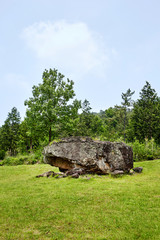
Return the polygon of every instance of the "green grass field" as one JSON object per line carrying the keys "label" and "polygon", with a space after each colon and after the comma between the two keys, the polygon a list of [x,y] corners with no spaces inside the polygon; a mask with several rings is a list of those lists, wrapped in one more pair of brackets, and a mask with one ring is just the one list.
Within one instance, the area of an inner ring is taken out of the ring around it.
{"label": "green grass field", "polygon": [[135,166],[141,166],[145,169],[142,174],[129,175],[116,178],[109,176],[94,176],[90,178],[83,177],[78,179],[64,178],[65,179],[47,178],[35,178],[35,176],[49,170],[54,170],[51,166],[42,164],[38,165],[4,166],[0,166],[0,239],[20,240],[35,239],[45,240],[50,239],[58,240],[60,239],[71,240],[69,239],[82,240],[92,239],[95,240],[119,240],[146,239],[144,240],[160,239],[160,160],[135,163]]}

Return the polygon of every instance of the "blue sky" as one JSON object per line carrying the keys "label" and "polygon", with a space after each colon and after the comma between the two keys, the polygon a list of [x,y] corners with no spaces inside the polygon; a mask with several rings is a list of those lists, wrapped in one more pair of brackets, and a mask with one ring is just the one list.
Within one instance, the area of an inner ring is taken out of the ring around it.
{"label": "blue sky", "polygon": [[160,96],[160,46],[160,0],[83,0],[79,1],[71,0],[60,0],[56,1],[52,0],[0,0],[0,111],[0,125],[2,125],[8,114],[14,106],[17,108],[23,118],[25,113],[24,101],[32,95],[32,86],[42,82],[41,77],[44,69],[55,68],[68,78],[72,79],[75,83],[74,87],[77,99],[82,100],[87,99],[90,103],[93,111],[100,111],[121,103],[121,94],[129,88],[136,91],[134,99],[139,98],[139,93],[147,80],[157,92]]}

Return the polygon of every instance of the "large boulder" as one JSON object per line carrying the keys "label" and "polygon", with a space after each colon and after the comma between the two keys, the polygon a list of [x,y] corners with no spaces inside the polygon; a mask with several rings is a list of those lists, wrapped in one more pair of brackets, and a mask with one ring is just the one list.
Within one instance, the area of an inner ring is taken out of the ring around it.
{"label": "large boulder", "polygon": [[86,173],[90,173],[105,174],[112,173],[118,170],[122,172],[129,172],[129,170],[133,168],[133,155],[132,148],[121,142],[95,141],[90,138],[74,137],[69,138],[65,138],[58,142],[54,142],[44,148],[44,162],[49,164],[53,166],[59,167],[60,171],[66,172],[67,171],[76,168],[80,169]]}

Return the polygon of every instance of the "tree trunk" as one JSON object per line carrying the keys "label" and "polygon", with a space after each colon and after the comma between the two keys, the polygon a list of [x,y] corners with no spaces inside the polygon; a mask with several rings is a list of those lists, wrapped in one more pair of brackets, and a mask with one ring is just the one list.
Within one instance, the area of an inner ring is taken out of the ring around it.
{"label": "tree trunk", "polygon": [[49,133],[49,144],[51,141],[51,137],[52,133],[51,128],[50,126]]}
{"label": "tree trunk", "polygon": [[127,112],[125,108],[125,112],[124,123],[124,143],[126,139],[126,135],[125,131],[126,129],[126,125],[127,113]]}
{"label": "tree trunk", "polygon": [[33,149],[32,138],[30,138],[30,151],[31,153]]}

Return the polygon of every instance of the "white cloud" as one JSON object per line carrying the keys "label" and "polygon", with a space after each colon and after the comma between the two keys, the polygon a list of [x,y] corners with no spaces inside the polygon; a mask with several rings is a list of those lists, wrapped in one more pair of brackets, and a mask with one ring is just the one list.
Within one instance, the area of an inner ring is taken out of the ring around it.
{"label": "white cloud", "polygon": [[78,79],[83,76],[88,75],[91,71],[92,75],[101,76],[105,75],[106,70],[109,64],[109,59],[107,51],[104,46],[102,38],[97,34],[89,30],[88,26],[84,22],[72,23],[68,23],[65,21],[58,21],[53,23],[51,22],[44,22],[36,23],[28,27],[23,30],[22,36],[25,40],[29,48],[34,51],[40,63],[40,64],[44,65],[44,68],[47,68],[48,66],[62,69],[66,72]]}

